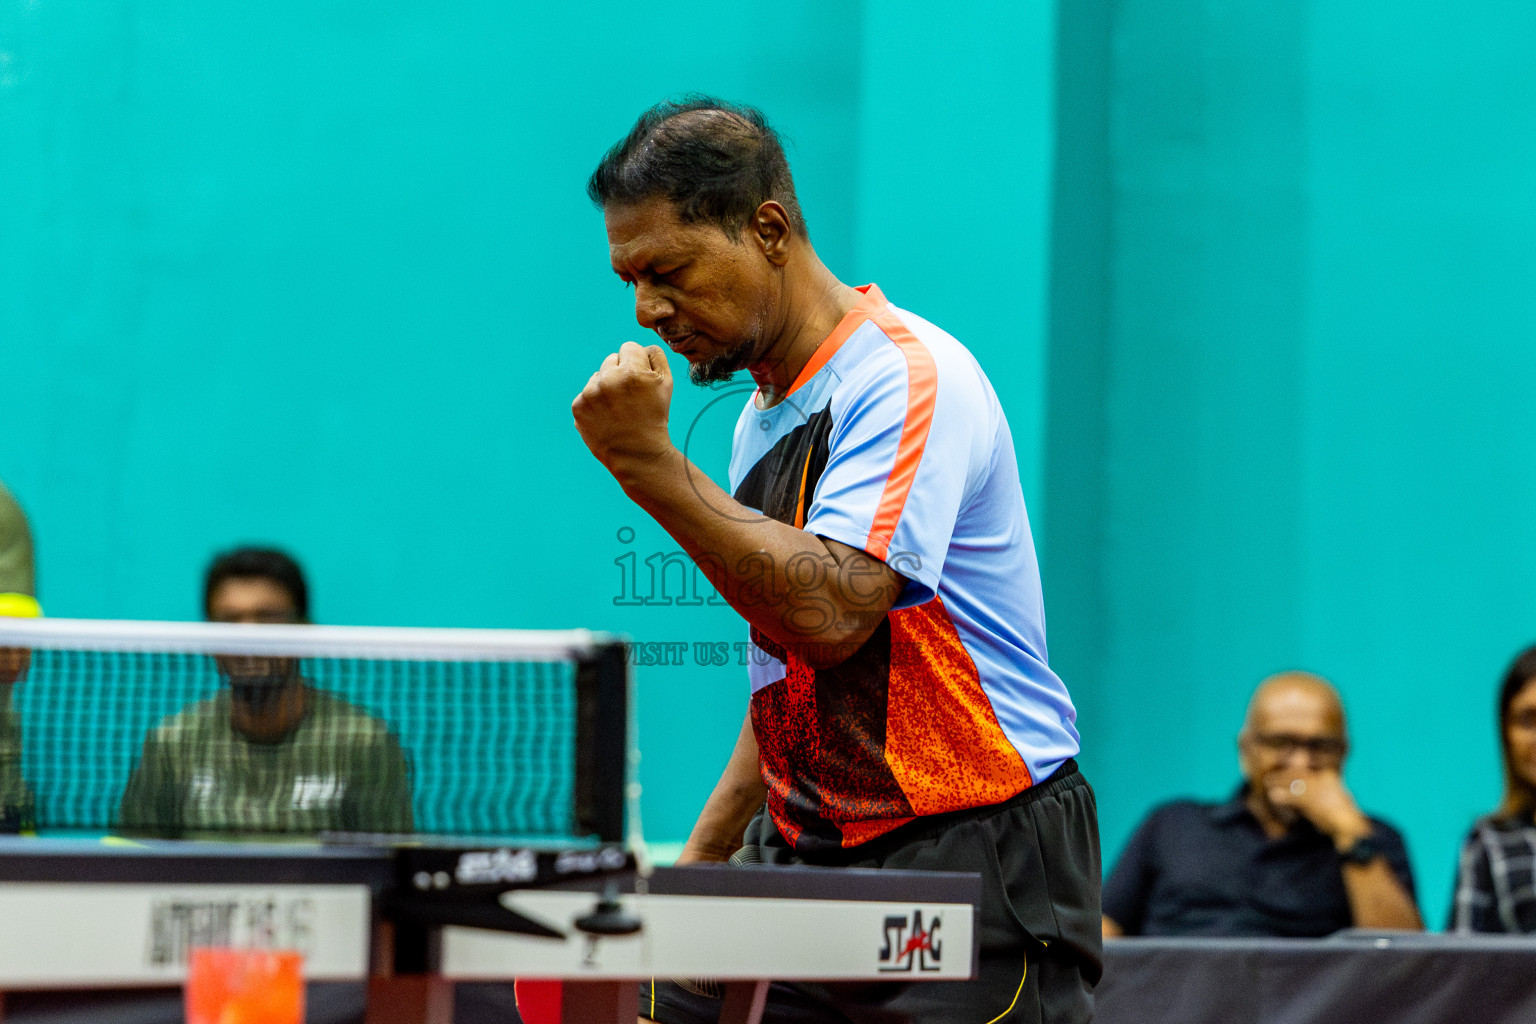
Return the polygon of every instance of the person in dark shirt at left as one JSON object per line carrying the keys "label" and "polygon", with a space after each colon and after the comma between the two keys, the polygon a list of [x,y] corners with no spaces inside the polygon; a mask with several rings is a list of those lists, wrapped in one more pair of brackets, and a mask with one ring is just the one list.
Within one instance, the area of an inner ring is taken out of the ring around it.
{"label": "person in dark shirt at left", "polygon": [[[32,789],[23,776],[21,767],[22,751],[22,732],[20,719],[12,705],[12,693],[14,686],[26,677],[31,663],[31,650],[20,647],[0,646],[0,833],[13,833],[29,831],[34,827],[35,799]],[[0,617],[34,617],[41,613],[34,599],[22,600],[23,595],[0,593]]]}
{"label": "person in dark shirt at left", "polygon": [[1398,831],[1361,811],[1343,782],[1342,770],[1348,747],[1342,703],[1331,684],[1309,673],[1287,672],[1265,679],[1253,696],[1238,742],[1243,784],[1231,799],[1218,805],[1176,800],[1155,810],[1135,832],[1103,889],[1103,935],[1319,937],[1346,928],[1421,930],[1406,847]]}
{"label": "person in dark shirt at left", "polygon": [[[12,689],[27,676],[33,654],[28,648],[0,646],[0,833],[27,832],[34,827],[35,797],[21,770],[22,734],[20,719],[12,705]],[[29,526],[25,514],[6,488],[0,482],[0,617],[38,617],[43,613],[36,599],[33,547]]]}

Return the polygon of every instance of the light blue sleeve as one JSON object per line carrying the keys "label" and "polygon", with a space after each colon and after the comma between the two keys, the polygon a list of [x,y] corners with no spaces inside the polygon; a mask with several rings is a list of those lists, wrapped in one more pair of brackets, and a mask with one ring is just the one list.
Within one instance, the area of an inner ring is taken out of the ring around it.
{"label": "light blue sleeve", "polygon": [[[818,483],[805,528],[812,533],[856,547],[879,557],[909,581],[895,607],[923,604],[936,594],[945,560],[970,483],[979,439],[988,422],[985,388],[967,388],[966,373],[948,373],[920,343],[916,346],[883,345],[865,357],[833,396],[829,459]],[[916,458],[915,473],[896,473],[904,433]]]}

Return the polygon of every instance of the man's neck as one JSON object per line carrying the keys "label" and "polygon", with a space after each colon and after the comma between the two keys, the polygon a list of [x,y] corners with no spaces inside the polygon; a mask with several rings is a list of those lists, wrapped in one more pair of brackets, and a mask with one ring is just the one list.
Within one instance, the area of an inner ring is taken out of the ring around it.
{"label": "man's neck", "polygon": [[760,390],[760,405],[765,408],[775,405],[783,399],[822,343],[860,300],[860,293],[839,281],[807,246],[809,258],[801,265],[805,268],[786,280],[784,307],[778,340],[771,346],[763,359],[747,367]]}
{"label": "man's neck", "polygon": [[308,710],[308,687],[300,681],[287,685],[269,708],[254,710],[236,700],[231,709],[231,725],[247,739],[259,743],[277,743],[286,738],[303,719]]}

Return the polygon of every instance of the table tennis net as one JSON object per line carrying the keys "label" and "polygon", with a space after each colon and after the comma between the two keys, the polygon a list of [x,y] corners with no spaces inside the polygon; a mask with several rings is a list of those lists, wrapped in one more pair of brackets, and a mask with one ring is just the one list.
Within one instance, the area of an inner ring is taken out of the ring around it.
{"label": "table tennis net", "polygon": [[624,645],[585,631],[428,630],[0,619],[0,831],[97,832],[172,838],[340,837],[378,834],[531,840],[621,841],[628,748],[628,687]]}

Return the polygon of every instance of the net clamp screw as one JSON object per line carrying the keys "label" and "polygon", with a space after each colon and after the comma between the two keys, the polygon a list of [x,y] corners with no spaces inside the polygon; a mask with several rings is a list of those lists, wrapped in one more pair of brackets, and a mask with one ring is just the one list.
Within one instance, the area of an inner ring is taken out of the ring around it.
{"label": "net clamp screw", "polygon": [[573,925],[578,929],[591,935],[624,935],[635,934],[642,930],[642,922],[639,917],[625,910],[618,898],[617,882],[609,881],[592,912],[576,919]]}

